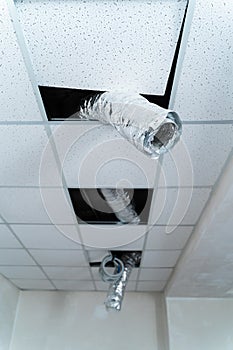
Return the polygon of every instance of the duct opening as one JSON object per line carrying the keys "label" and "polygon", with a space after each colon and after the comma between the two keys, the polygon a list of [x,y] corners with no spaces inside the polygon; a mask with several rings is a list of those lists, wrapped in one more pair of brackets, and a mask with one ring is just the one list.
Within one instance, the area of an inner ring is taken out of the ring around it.
{"label": "duct opening", "polygon": [[[68,188],[74,211],[76,215],[79,224],[90,224],[101,225],[106,224],[117,225],[121,224],[144,225],[148,223],[150,209],[153,191],[153,189],[143,188],[138,188],[134,189],[130,188],[109,189],[99,188]],[[114,199],[119,197],[118,202]]]}

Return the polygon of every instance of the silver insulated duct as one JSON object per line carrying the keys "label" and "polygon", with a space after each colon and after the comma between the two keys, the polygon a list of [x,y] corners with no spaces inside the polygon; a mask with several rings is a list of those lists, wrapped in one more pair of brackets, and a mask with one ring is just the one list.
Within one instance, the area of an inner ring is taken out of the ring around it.
{"label": "silver insulated duct", "polygon": [[[132,269],[140,262],[141,254],[137,252],[130,252],[123,254],[121,257],[122,263],[123,261],[124,267],[123,272],[122,272],[120,277],[115,278],[110,285],[105,303],[106,309],[109,311],[113,310],[114,311],[120,311],[121,309],[122,303],[124,296],[125,291]],[[103,279],[104,280],[105,280],[103,274],[103,269],[101,270],[100,268],[100,273]]]}
{"label": "silver insulated duct", "polygon": [[106,92],[85,100],[80,109],[79,116],[81,118],[93,120],[99,120],[100,122],[109,124],[116,128],[116,130],[139,150],[152,158],[157,158],[162,154],[166,152],[177,143],[181,135],[182,127],[179,116],[173,111],[167,110],[149,102],[143,97],[138,94],[133,94],[117,92]]}
{"label": "silver insulated duct", "polygon": [[140,220],[140,219],[135,210],[127,193],[124,189],[100,189],[101,192],[109,206],[111,207],[114,213],[121,223],[128,224],[128,223],[135,224],[139,224]]}

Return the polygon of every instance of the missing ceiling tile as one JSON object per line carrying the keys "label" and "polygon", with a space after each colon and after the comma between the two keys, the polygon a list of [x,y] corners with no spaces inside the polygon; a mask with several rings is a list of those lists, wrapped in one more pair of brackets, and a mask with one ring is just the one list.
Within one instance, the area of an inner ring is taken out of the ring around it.
{"label": "missing ceiling tile", "polygon": [[[106,224],[123,224],[117,217],[114,213],[112,208],[108,204],[102,195],[100,189],[95,188],[91,189],[68,188],[71,199],[74,211],[76,215],[77,219],[80,224],[97,224],[101,225]],[[147,224],[149,215],[153,190],[145,188],[135,189],[127,188],[123,190],[128,193],[135,211],[140,219],[140,224]]]}

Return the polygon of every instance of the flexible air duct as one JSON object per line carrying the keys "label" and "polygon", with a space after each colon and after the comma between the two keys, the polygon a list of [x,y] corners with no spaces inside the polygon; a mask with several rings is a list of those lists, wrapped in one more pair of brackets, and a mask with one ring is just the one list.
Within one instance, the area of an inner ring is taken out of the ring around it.
{"label": "flexible air duct", "polygon": [[107,297],[105,303],[106,309],[109,311],[113,310],[114,311],[120,311],[121,309],[122,303],[124,296],[125,290],[131,273],[136,264],[140,262],[141,254],[137,252],[130,252],[130,253],[123,254],[121,258],[124,264],[124,269],[122,274],[120,278],[117,280],[111,283],[109,289]]}
{"label": "flexible air duct", "polygon": [[162,154],[166,152],[177,143],[180,137],[182,130],[181,120],[175,111],[167,110],[149,102],[143,97],[137,94],[133,94],[112,92],[106,92],[85,100],[80,109],[79,117],[92,120],[99,120],[100,122],[109,124],[116,128],[118,132],[130,142],[139,150],[152,158],[157,158]]}
{"label": "flexible air duct", "polygon": [[136,212],[135,211],[130,199],[127,193],[124,189],[101,189],[100,191],[118,219],[123,223],[139,224],[140,220],[140,219]]}

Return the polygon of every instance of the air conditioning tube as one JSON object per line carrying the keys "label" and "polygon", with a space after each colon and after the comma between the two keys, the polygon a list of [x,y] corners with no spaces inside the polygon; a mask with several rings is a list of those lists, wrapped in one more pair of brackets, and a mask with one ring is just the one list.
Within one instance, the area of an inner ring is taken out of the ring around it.
{"label": "air conditioning tube", "polygon": [[79,117],[84,119],[95,120],[112,125],[116,130],[139,150],[152,158],[157,158],[162,154],[166,152],[178,142],[182,132],[182,126],[178,114],[171,110],[167,110],[149,102],[143,97],[138,94],[133,94],[117,92],[106,92],[85,100],[80,108]]}
{"label": "air conditioning tube", "polygon": [[121,222],[121,223],[128,224],[128,223],[135,224],[139,224],[140,220],[140,219],[136,212],[135,211],[130,199],[127,193],[124,189],[100,189],[100,190],[106,201],[113,211],[116,216]]}
{"label": "air conditioning tube", "polygon": [[[123,262],[119,259],[115,257],[113,257],[111,253],[105,257],[102,261],[100,266],[99,271],[101,277],[104,282],[114,282],[118,280],[119,280],[122,275],[124,270],[124,266]],[[113,274],[109,272],[108,273],[107,266],[109,263],[113,263],[115,269]]]}
{"label": "air conditioning tube", "polygon": [[131,252],[133,253],[128,253],[122,256],[121,258],[124,264],[124,270],[121,276],[118,280],[111,283],[109,289],[107,297],[105,302],[105,306],[108,311],[120,311],[121,309],[122,303],[124,296],[125,290],[131,273],[136,264],[140,261],[141,255],[140,253],[136,252]]}

